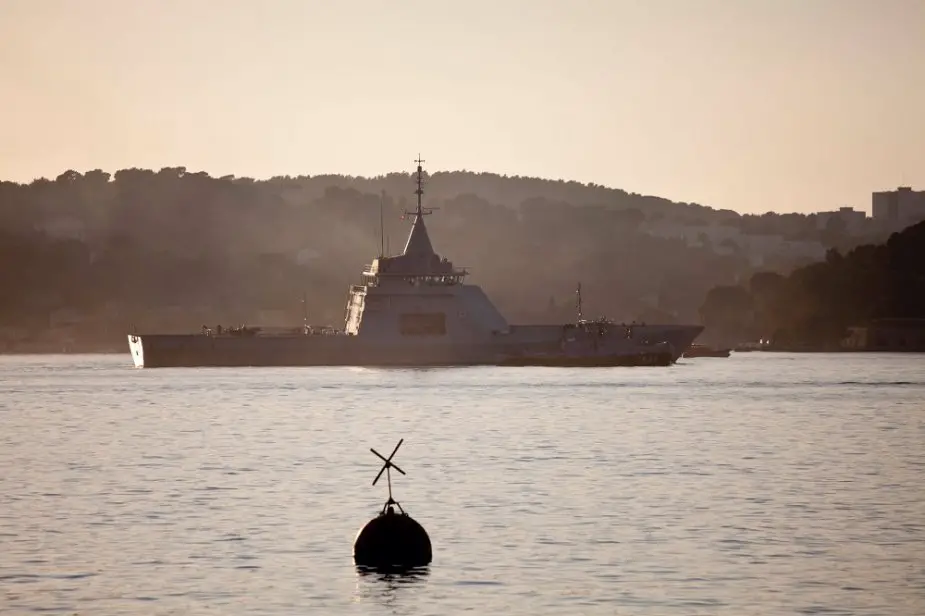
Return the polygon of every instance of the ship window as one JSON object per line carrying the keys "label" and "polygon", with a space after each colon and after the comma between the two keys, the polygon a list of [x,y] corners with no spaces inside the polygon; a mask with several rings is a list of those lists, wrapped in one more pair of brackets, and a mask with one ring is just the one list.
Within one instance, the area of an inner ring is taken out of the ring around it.
{"label": "ship window", "polygon": [[440,336],[446,334],[446,326],[444,313],[413,313],[411,314],[401,314],[399,326],[402,335],[411,336]]}

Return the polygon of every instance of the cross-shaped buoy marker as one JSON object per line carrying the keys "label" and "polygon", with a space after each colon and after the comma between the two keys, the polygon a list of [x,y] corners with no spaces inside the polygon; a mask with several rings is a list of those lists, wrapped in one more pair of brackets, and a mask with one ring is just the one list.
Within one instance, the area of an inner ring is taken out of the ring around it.
{"label": "cross-shaped buoy marker", "polygon": [[388,458],[384,457],[373,448],[369,450],[384,462],[383,466],[372,483],[374,487],[384,471],[388,470],[390,468],[394,468],[402,474],[406,476],[405,472],[391,461],[397,451],[403,442],[401,438],[393,451]]}
{"label": "cross-shaped buoy marker", "polygon": [[402,437],[387,459],[373,448],[369,450],[384,462],[383,466],[371,484],[375,486],[384,471],[387,475],[388,491],[389,495],[388,500],[383,508],[383,512],[389,505],[394,504],[398,506],[399,510],[403,511],[399,503],[393,499],[392,494],[390,473],[390,469],[393,468],[405,476],[406,474],[403,470],[391,461],[397,451],[403,442]]}

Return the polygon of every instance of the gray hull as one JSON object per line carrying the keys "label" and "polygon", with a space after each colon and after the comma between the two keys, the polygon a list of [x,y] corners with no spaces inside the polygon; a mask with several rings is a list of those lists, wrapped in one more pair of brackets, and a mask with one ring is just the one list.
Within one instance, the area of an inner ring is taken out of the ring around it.
{"label": "gray hull", "polygon": [[[677,361],[696,339],[705,328],[700,325],[692,325],[656,324],[654,325],[632,325],[629,330],[631,340],[638,344],[652,344],[664,342],[671,346],[672,361]],[[561,325],[541,325],[537,326],[514,326],[513,329],[531,332],[523,338],[533,342],[558,344],[559,339],[562,329]],[[617,335],[621,335],[622,331],[618,330]]]}
{"label": "gray hull", "polygon": [[677,361],[685,351],[689,348],[704,329],[702,325],[648,325],[639,327],[638,331],[634,331],[634,337],[644,337],[654,342],[666,342],[671,346],[672,354],[672,361]]}
{"label": "gray hull", "polygon": [[189,335],[135,335],[128,338],[135,367],[216,367],[281,366],[436,366],[493,364],[497,358],[497,349],[485,345],[461,348],[457,345],[438,345],[416,348],[404,346],[366,343],[352,336],[299,336],[249,337]]}
{"label": "gray hull", "polygon": [[[507,357],[524,353],[553,351],[559,348],[562,327],[550,326],[515,326],[489,343],[464,344],[454,342],[411,345],[366,341],[356,336],[332,335],[246,336],[212,336],[196,334],[144,334],[128,336],[129,347],[135,367],[234,367],[259,366],[426,366],[498,365]],[[670,345],[673,362],[688,348],[703,328],[691,325],[642,326],[634,330],[633,336],[656,342],[666,342]]]}

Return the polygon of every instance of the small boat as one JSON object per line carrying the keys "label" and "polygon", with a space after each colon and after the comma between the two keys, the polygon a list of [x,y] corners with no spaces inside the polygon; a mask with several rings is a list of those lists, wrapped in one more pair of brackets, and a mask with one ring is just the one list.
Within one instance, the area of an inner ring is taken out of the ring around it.
{"label": "small boat", "polygon": [[707,357],[720,358],[725,358],[730,357],[731,349],[727,348],[714,348],[701,344],[693,344],[683,353],[682,357],[687,358]]}

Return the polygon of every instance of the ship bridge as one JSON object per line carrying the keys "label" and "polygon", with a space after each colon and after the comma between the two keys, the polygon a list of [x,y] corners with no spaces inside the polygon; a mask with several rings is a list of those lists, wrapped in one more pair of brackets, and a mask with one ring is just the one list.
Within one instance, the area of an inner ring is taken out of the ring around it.
{"label": "ship bridge", "polygon": [[423,183],[423,171],[419,159],[418,170],[417,207],[415,211],[404,213],[415,218],[403,251],[400,255],[388,256],[381,255],[363,271],[364,283],[369,286],[375,286],[387,279],[400,279],[413,284],[461,284],[468,272],[464,269],[456,268],[453,263],[435,252],[424,220],[425,216],[431,214],[434,208],[426,208],[422,207]]}
{"label": "ship bridge", "polygon": [[393,256],[380,256],[363,272],[365,285],[375,286],[388,279],[399,279],[414,284],[442,284],[449,285],[462,283],[468,271],[454,266],[446,257],[442,257],[434,251],[423,217],[431,212],[420,209],[412,213],[415,219],[409,236],[402,254]]}
{"label": "ship bridge", "polygon": [[424,220],[435,208],[424,208],[422,204],[423,186],[423,172],[420,158],[417,167],[417,209],[404,214],[413,217],[413,222],[403,253],[392,256],[381,255],[363,270],[363,283],[351,288],[345,315],[345,333],[379,339],[387,339],[397,336],[412,336],[419,342],[437,337],[465,344],[508,329],[507,322],[478,286],[463,284],[468,270],[456,267],[447,257],[441,257],[434,249]]}

